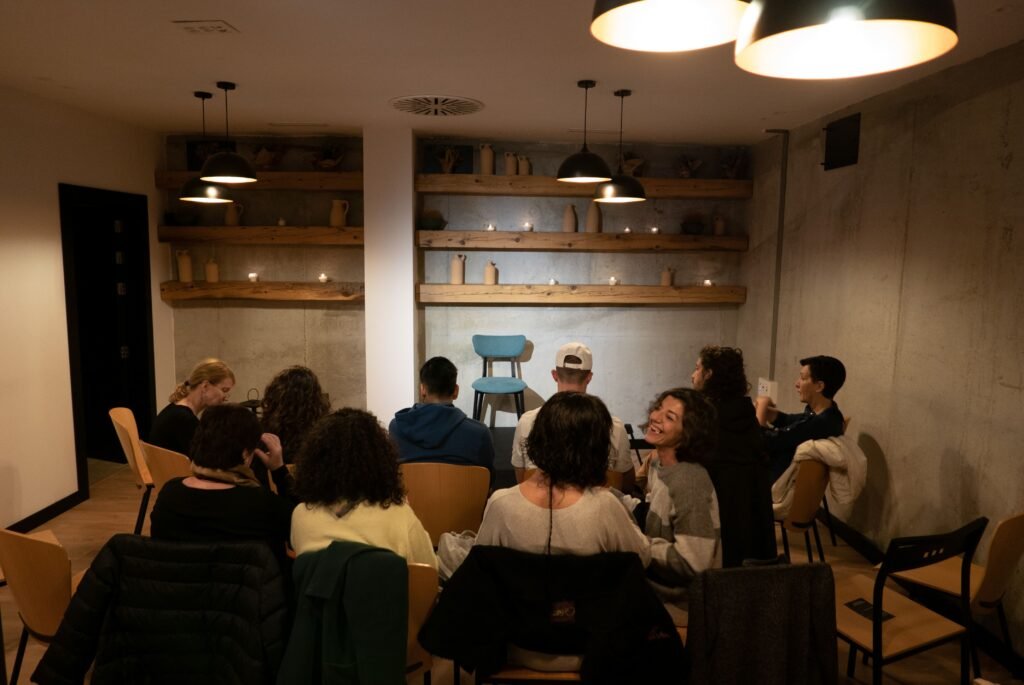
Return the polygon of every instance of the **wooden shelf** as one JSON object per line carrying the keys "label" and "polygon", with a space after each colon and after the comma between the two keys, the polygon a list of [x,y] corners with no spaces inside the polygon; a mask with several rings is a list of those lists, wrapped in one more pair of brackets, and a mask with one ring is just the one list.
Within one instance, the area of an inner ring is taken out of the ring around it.
{"label": "wooden shelf", "polygon": [[190,227],[158,226],[158,239],[162,242],[196,242],[226,245],[294,245],[298,246],[319,245],[350,247],[363,247],[364,229],[361,227],[338,228],[319,226],[278,226],[194,226]]}
{"label": "wooden shelf", "polygon": [[[232,185],[232,189],[239,190],[320,190],[343,191],[362,191],[363,176],[361,171],[351,172],[285,172],[256,172],[259,178],[256,182]],[[187,181],[199,175],[196,171],[158,171],[155,174],[156,187],[160,189],[177,190]]]}
{"label": "wooden shelf", "polygon": [[747,251],[748,246],[748,236],[699,236],[676,234],[624,233],[580,233],[508,231],[462,231],[442,230],[438,231],[416,231],[416,241],[419,248],[431,250],[501,250],[536,251],[615,252]]}
{"label": "wooden shelf", "polygon": [[186,283],[175,281],[161,282],[161,298],[168,302],[191,300],[224,300],[229,299],[275,301],[327,301],[362,302],[364,298],[364,287],[362,283],[340,282],[269,282],[227,281],[208,283],[201,281]]}
{"label": "wooden shelf", "polygon": [[[585,197],[593,197],[597,184],[582,184],[559,182],[554,177],[451,174],[417,174],[415,181],[415,190],[421,193],[438,194],[502,196]],[[649,199],[676,198],[748,199],[752,196],[753,186],[752,180],[710,179],[640,178]]]}
{"label": "wooden shelf", "polygon": [[534,285],[530,284],[496,285],[469,284],[463,285],[435,284],[420,284],[418,288],[418,301],[422,304],[491,305],[546,305],[550,306],[579,305],[621,306],[628,305],[737,305],[746,302],[746,288],[741,286],[709,286],[587,285]]}

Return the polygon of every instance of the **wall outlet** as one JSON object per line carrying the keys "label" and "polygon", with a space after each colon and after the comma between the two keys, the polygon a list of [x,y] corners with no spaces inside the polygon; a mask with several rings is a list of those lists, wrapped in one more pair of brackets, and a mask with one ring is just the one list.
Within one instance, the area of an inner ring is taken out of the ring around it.
{"label": "wall outlet", "polygon": [[775,401],[778,399],[778,382],[760,377],[759,376],[757,384],[757,397],[768,397]]}

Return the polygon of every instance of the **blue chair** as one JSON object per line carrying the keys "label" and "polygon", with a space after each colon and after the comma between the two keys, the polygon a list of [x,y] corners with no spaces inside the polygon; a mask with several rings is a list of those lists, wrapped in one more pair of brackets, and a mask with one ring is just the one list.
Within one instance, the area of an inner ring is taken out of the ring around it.
{"label": "blue chair", "polygon": [[[518,358],[524,351],[526,340],[525,335],[473,335],[472,340],[474,351],[483,358],[483,369],[482,376],[473,382],[472,386],[475,392],[474,399],[473,418],[479,420],[482,413],[484,396],[488,394],[513,394],[515,402],[517,417],[521,417],[525,407],[524,391],[527,386],[523,380],[517,377],[516,363]],[[495,377],[488,374],[489,363],[495,360],[509,360],[511,367],[511,377]]]}

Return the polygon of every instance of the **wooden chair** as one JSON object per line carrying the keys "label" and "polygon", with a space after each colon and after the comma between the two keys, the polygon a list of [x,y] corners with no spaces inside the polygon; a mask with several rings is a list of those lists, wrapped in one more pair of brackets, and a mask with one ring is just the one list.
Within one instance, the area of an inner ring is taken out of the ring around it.
{"label": "wooden chair", "polygon": [[112,421],[126,458],[128,464],[131,469],[136,482],[136,486],[144,490],[135,526],[133,533],[137,535],[141,533],[144,522],[150,496],[154,486],[153,480],[141,448],[139,434],[136,421],[131,409],[123,407],[111,408],[108,413]]}
{"label": "wooden chair", "polygon": [[[526,339],[524,335],[472,335],[472,343],[475,351],[483,360],[483,369],[481,377],[473,381],[474,397],[473,418],[478,421],[482,413],[484,396],[488,394],[512,394],[514,399],[517,417],[521,417],[525,410],[525,397],[524,392],[527,386],[524,380],[517,377],[516,365],[525,348]],[[511,376],[506,377],[500,376],[496,377],[489,374],[489,365],[494,360],[509,360],[511,368]]]}
{"label": "wooden chair", "polygon": [[478,531],[487,499],[490,475],[485,467],[429,462],[412,462],[399,465],[408,495],[408,502],[431,537],[432,543],[435,547],[442,532]]}
{"label": "wooden chair", "polygon": [[409,601],[406,678],[422,672],[424,685],[430,685],[431,679],[432,657],[418,642],[418,633],[434,605],[438,592],[438,577],[437,570],[426,564],[409,563],[408,568],[408,593]]}
{"label": "wooden chair", "polygon": [[158,494],[165,483],[174,478],[183,478],[191,476],[191,463],[188,457],[180,453],[139,440],[139,444],[150,472],[153,483],[153,491]]}
{"label": "wooden chair", "polygon": [[4,569],[8,585],[16,603],[23,627],[12,671],[10,683],[15,685],[20,672],[29,636],[45,643],[50,642],[55,635],[82,573],[72,578],[70,561],[67,553],[50,531],[26,535],[0,529],[0,564]]}
{"label": "wooden chair", "polygon": [[781,527],[783,546],[786,557],[790,558],[790,552],[787,531],[803,533],[809,561],[813,563],[814,558],[810,540],[810,532],[813,532],[820,561],[825,561],[820,538],[816,523],[816,517],[828,483],[828,468],[821,462],[814,460],[806,460],[799,463],[792,505],[785,519],[776,521]]}
{"label": "wooden chair", "polygon": [[[873,684],[881,685],[884,665],[957,638],[961,640],[961,684],[966,685],[970,682],[970,604],[969,577],[973,554],[988,521],[982,517],[953,532],[937,535],[896,538],[891,541],[876,577],[858,575],[838,582],[836,586],[836,612],[838,637],[850,645],[847,676],[854,677],[857,651],[861,649],[872,662]],[[892,574],[918,568],[949,559],[962,555],[959,574],[961,623],[953,622],[915,602],[904,595],[885,588],[886,581]]]}
{"label": "wooden chair", "polygon": [[[999,620],[1006,646],[1012,648],[1012,644],[1002,599],[1007,591],[1021,557],[1024,553],[1024,512],[1000,521],[996,526],[990,543],[987,564],[983,566],[971,563],[970,567],[969,590],[972,611],[981,614],[996,612]],[[941,561],[914,569],[892,573],[893,578],[933,589],[949,595],[958,596],[961,590],[960,586],[962,561],[959,557],[952,557]],[[980,675],[979,661],[974,653],[975,670]]]}

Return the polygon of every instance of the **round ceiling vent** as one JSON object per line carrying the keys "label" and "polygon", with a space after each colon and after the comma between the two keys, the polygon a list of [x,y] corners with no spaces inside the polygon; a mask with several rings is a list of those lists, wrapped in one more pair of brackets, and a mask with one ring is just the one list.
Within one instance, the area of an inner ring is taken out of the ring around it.
{"label": "round ceiling vent", "polygon": [[484,106],[482,102],[471,98],[452,96],[422,95],[418,96],[406,96],[395,98],[390,101],[391,105],[401,111],[424,116],[453,116],[471,114],[481,110]]}

